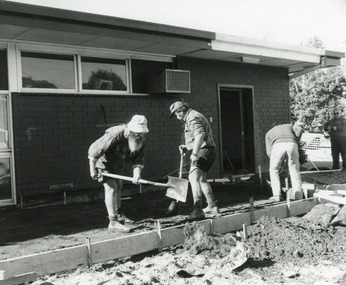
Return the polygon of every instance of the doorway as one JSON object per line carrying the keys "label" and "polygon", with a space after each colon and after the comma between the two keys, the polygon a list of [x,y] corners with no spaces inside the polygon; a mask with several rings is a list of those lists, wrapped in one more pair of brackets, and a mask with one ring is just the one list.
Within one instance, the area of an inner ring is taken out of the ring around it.
{"label": "doorway", "polygon": [[255,172],[254,130],[253,113],[253,88],[243,88],[225,87],[219,86],[220,125],[220,132],[221,136],[220,140],[221,144],[221,169],[223,177],[227,177],[233,174],[243,174]]}
{"label": "doorway", "polygon": [[11,145],[11,135],[10,137],[11,123],[9,113],[9,96],[6,92],[0,95],[0,206],[8,205],[16,203],[16,197],[14,187],[13,172],[14,174],[13,159],[13,155]]}

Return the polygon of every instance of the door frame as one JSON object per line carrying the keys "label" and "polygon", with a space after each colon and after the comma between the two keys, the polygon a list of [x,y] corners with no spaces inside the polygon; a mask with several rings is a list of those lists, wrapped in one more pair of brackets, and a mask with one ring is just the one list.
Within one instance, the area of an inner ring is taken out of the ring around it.
{"label": "door frame", "polygon": [[6,199],[0,200],[0,206],[5,206],[10,205],[17,204],[16,186],[15,179],[14,153],[13,150],[13,140],[12,107],[12,103],[11,92],[7,91],[0,91],[0,95],[5,95],[7,98],[7,117],[8,127],[7,125],[8,131],[8,148],[6,149],[0,149],[0,157],[3,158],[9,158],[10,164],[10,171],[11,191],[11,195],[12,195],[11,199]]}
{"label": "door frame", "polygon": [[[250,89],[251,91],[252,100],[253,122],[252,121],[254,128],[254,155],[255,173],[257,169],[256,166],[256,146],[255,125],[255,105],[254,90],[254,86],[252,85],[246,85],[224,84],[218,84],[217,86],[218,98],[218,108],[219,130],[219,135],[220,143],[219,141],[220,157],[220,168],[222,176],[224,175],[224,168],[223,164],[224,156],[223,152],[221,151],[223,148],[222,125],[221,110],[221,89],[230,89],[242,91],[242,89]],[[241,109],[241,124],[243,124],[243,112]],[[243,145],[243,134],[241,139]],[[244,150],[242,150],[242,157],[243,159],[243,154]],[[241,126],[243,133],[243,125],[242,128]]]}

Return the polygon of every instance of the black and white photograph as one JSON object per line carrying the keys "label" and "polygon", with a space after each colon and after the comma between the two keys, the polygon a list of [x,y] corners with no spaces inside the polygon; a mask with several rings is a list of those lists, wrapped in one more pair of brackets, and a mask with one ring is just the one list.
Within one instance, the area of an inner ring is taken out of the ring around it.
{"label": "black and white photograph", "polygon": [[221,285],[286,284],[303,285],[346,284],[346,0],[101,0],[0,0],[0,285]]}

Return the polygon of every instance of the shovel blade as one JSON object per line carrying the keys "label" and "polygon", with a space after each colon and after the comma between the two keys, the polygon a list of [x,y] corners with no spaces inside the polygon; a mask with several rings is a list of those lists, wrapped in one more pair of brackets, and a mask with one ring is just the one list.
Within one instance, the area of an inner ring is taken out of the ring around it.
{"label": "shovel blade", "polygon": [[168,176],[168,180],[167,185],[169,185],[167,190],[166,192],[166,196],[171,198],[182,202],[186,202],[188,187],[188,183],[190,182],[186,179]]}

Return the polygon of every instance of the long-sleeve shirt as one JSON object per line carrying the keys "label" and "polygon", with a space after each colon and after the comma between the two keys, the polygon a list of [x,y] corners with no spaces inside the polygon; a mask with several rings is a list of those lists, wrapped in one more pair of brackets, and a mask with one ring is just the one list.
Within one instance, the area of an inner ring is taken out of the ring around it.
{"label": "long-sleeve shirt", "polygon": [[126,125],[121,125],[113,127],[106,130],[105,134],[97,140],[89,147],[88,154],[89,159],[93,159],[97,160],[96,165],[97,168],[110,171],[115,173],[116,172],[122,171],[122,170],[127,162],[132,162],[133,167],[144,167],[144,144],[137,152],[131,153],[128,143],[128,138],[124,134],[125,128],[126,130]]}
{"label": "long-sleeve shirt", "polygon": [[215,147],[215,143],[213,137],[211,127],[208,121],[205,116],[198,112],[192,109],[189,109],[184,118],[185,126],[184,134],[185,138],[185,144],[188,150],[194,149],[193,148],[194,141],[196,136],[200,134],[204,134],[204,140],[200,148],[207,147]]}
{"label": "long-sleeve shirt", "polygon": [[271,151],[272,146],[276,143],[283,142],[293,142],[298,144],[303,132],[302,128],[298,126],[294,126],[291,124],[283,124],[274,127],[267,132],[265,137],[266,145],[266,152],[269,157],[270,157]]}
{"label": "long-sleeve shirt", "polygon": [[[346,136],[346,118],[333,118],[324,125],[324,130],[330,134],[331,138],[337,137]],[[329,129],[328,131],[328,127],[331,127],[330,131]],[[335,131],[333,127],[337,127]]]}

